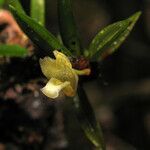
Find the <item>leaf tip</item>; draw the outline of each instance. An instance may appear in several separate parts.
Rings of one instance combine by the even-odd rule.
[[[137,11],[139,12],[134,13],[129,19],[132,21],[136,22],[138,20],[142,13],[142,11]]]

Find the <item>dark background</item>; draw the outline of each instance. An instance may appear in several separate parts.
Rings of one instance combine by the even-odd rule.
[[[107,25],[117,21],[125,19],[137,11],[142,11],[142,14],[130,35],[120,48],[112,55],[108,57],[102,62],[98,64],[96,71],[98,78],[94,78],[86,82],[84,87],[96,114],[97,119],[101,124],[107,146],[107,150],[146,150],[150,149],[150,0],[73,0],[73,7],[75,16],[81,37],[85,47],[87,46],[98,31]],[[85,138],[73,113],[71,108],[65,108],[69,105],[64,100],[56,101],[49,101],[37,90],[34,92],[28,89],[29,84],[34,87],[33,81],[30,83],[28,78],[32,78],[39,76],[41,70],[35,71],[38,73],[33,73],[29,72],[18,76],[23,79],[21,81],[24,85],[22,97],[20,95],[13,99],[1,97],[0,112],[0,150],[10,149],[11,150],[35,150],[43,150],[64,149],[75,150],[79,149],[83,150],[94,149],[92,145]],[[47,29],[57,36],[59,33],[57,11],[56,5],[57,1],[46,0],[46,23]],[[19,60],[17,59],[2,67],[1,74],[5,74],[10,80],[11,76],[17,76],[13,71],[13,66],[21,62],[27,69],[32,70],[36,65],[37,69],[39,66],[34,64],[32,60]],[[29,0],[22,1],[22,3],[27,12],[29,12]],[[8,85],[4,92],[6,93],[8,89],[13,88],[17,85],[9,86]],[[36,88],[39,89],[41,84],[38,81],[38,87],[36,84]],[[19,71],[21,67],[17,66],[17,71]],[[0,78],[3,82],[7,78]],[[8,75],[8,70],[13,73]]]

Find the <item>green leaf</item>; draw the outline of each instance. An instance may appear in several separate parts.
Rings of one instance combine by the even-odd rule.
[[[19,46],[17,45],[9,45],[1,44],[0,47],[0,56],[4,56],[15,57],[22,57],[26,55],[27,55],[27,49]]]
[[[58,11],[59,23],[60,31],[63,42],[66,47],[72,51],[72,53],[74,53],[78,55],[80,55],[81,44],[79,38],[79,33],[78,33],[74,18],[72,10],[72,7],[71,0],[58,0]]]
[[[0,8],[2,8],[5,1],[6,0],[0,0]]]
[[[49,32],[42,26],[33,19],[30,17],[16,10],[14,7],[10,6],[10,9],[15,18],[22,29],[36,45],[42,50],[43,50],[46,55],[51,55],[53,50],[60,50],[67,55],[71,55],[70,51],[66,48],[58,41],[56,37]]]
[[[97,121],[96,120],[95,115],[91,106],[85,93],[85,92],[81,86],[79,86],[78,89],[78,95],[77,95],[74,97],[75,109],[77,116],[77,117],[82,128],[85,133],[85,134],[90,141],[95,145],[95,147],[99,148],[99,150],[105,150],[105,146],[103,138],[101,129]]]
[[[89,44],[89,48],[86,52],[85,50],[85,55],[93,60],[102,60],[107,56],[113,53],[123,42],[129,34],[130,32],[133,28],[138,19],[141,14],[141,12],[138,12],[136,13],[127,19],[122,21],[117,22],[106,27],[99,32],[92,41],[90,45]]]
[[[12,7],[15,7],[16,10],[24,14],[25,14],[25,12],[19,0],[8,0],[7,4],[8,2],[8,5],[14,6]]]
[[[30,11],[30,16],[34,19],[39,23],[44,26],[45,24],[45,0],[31,0],[30,7],[30,9],[31,13]]]

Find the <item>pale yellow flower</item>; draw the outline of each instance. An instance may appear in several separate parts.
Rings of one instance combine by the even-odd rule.
[[[75,95],[77,87],[78,81],[78,75],[89,75],[90,73],[90,69],[76,70],[72,68],[72,65],[70,61],[67,56],[66,56],[62,53],[56,50],[53,52],[56,59],[53,59],[49,57],[45,57],[39,61],[40,63],[41,69],[43,73],[47,78],[49,80],[45,87],[44,87],[40,90],[48,97],[53,99],[58,97],[60,92],[63,91],[63,93],[67,96],[73,97]]]
[[[41,69],[43,73],[47,78],[49,80],[45,87],[40,90],[48,97],[51,98],[55,98],[59,96],[60,91],[63,91],[66,96],[71,96],[71,97],[75,95],[77,87],[78,81],[78,76],[75,71],[72,67],[72,66],[69,59],[62,53],[55,50],[54,53],[54,57],[55,55],[56,59],[53,59],[49,57],[46,57],[42,59],[40,59],[40,63]]]

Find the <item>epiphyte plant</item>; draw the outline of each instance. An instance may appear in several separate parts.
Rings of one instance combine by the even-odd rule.
[[[41,53],[42,53],[46,56],[40,59],[40,63],[41,69],[43,73],[49,81],[48,82],[45,87],[41,89],[44,94],[49,97],[53,99],[59,96],[60,90],[74,102],[74,106],[78,120],[84,132],[87,137],[93,144],[96,148],[101,150],[105,150],[105,146],[101,129],[99,123],[96,121],[94,113],[83,88],[83,81],[79,79],[78,75],[90,75],[91,69],[93,72],[94,68],[90,68],[90,62],[97,62],[102,61],[106,57],[116,51],[126,38],[134,26],[142,12],[137,12],[125,20],[119,21],[110,25],[99,31],[97,35],[93,39],[87,48],[83,48],[81,43],[80,38],[76,25],[72,8],[71,0],[57,0],[58,15],[59,21],[59,25],[62,42],[61,42],[51,33],[45,28],[45,0],[31,0],[31,9],[30,16],[27,16],[20,3],[19,0],[9,0],[9,9],[13,15],[19,25],[24,32],[39,48]],[[56,60],[50,57],[54,53]],[[2,54],[1,49],[0,52]]]

